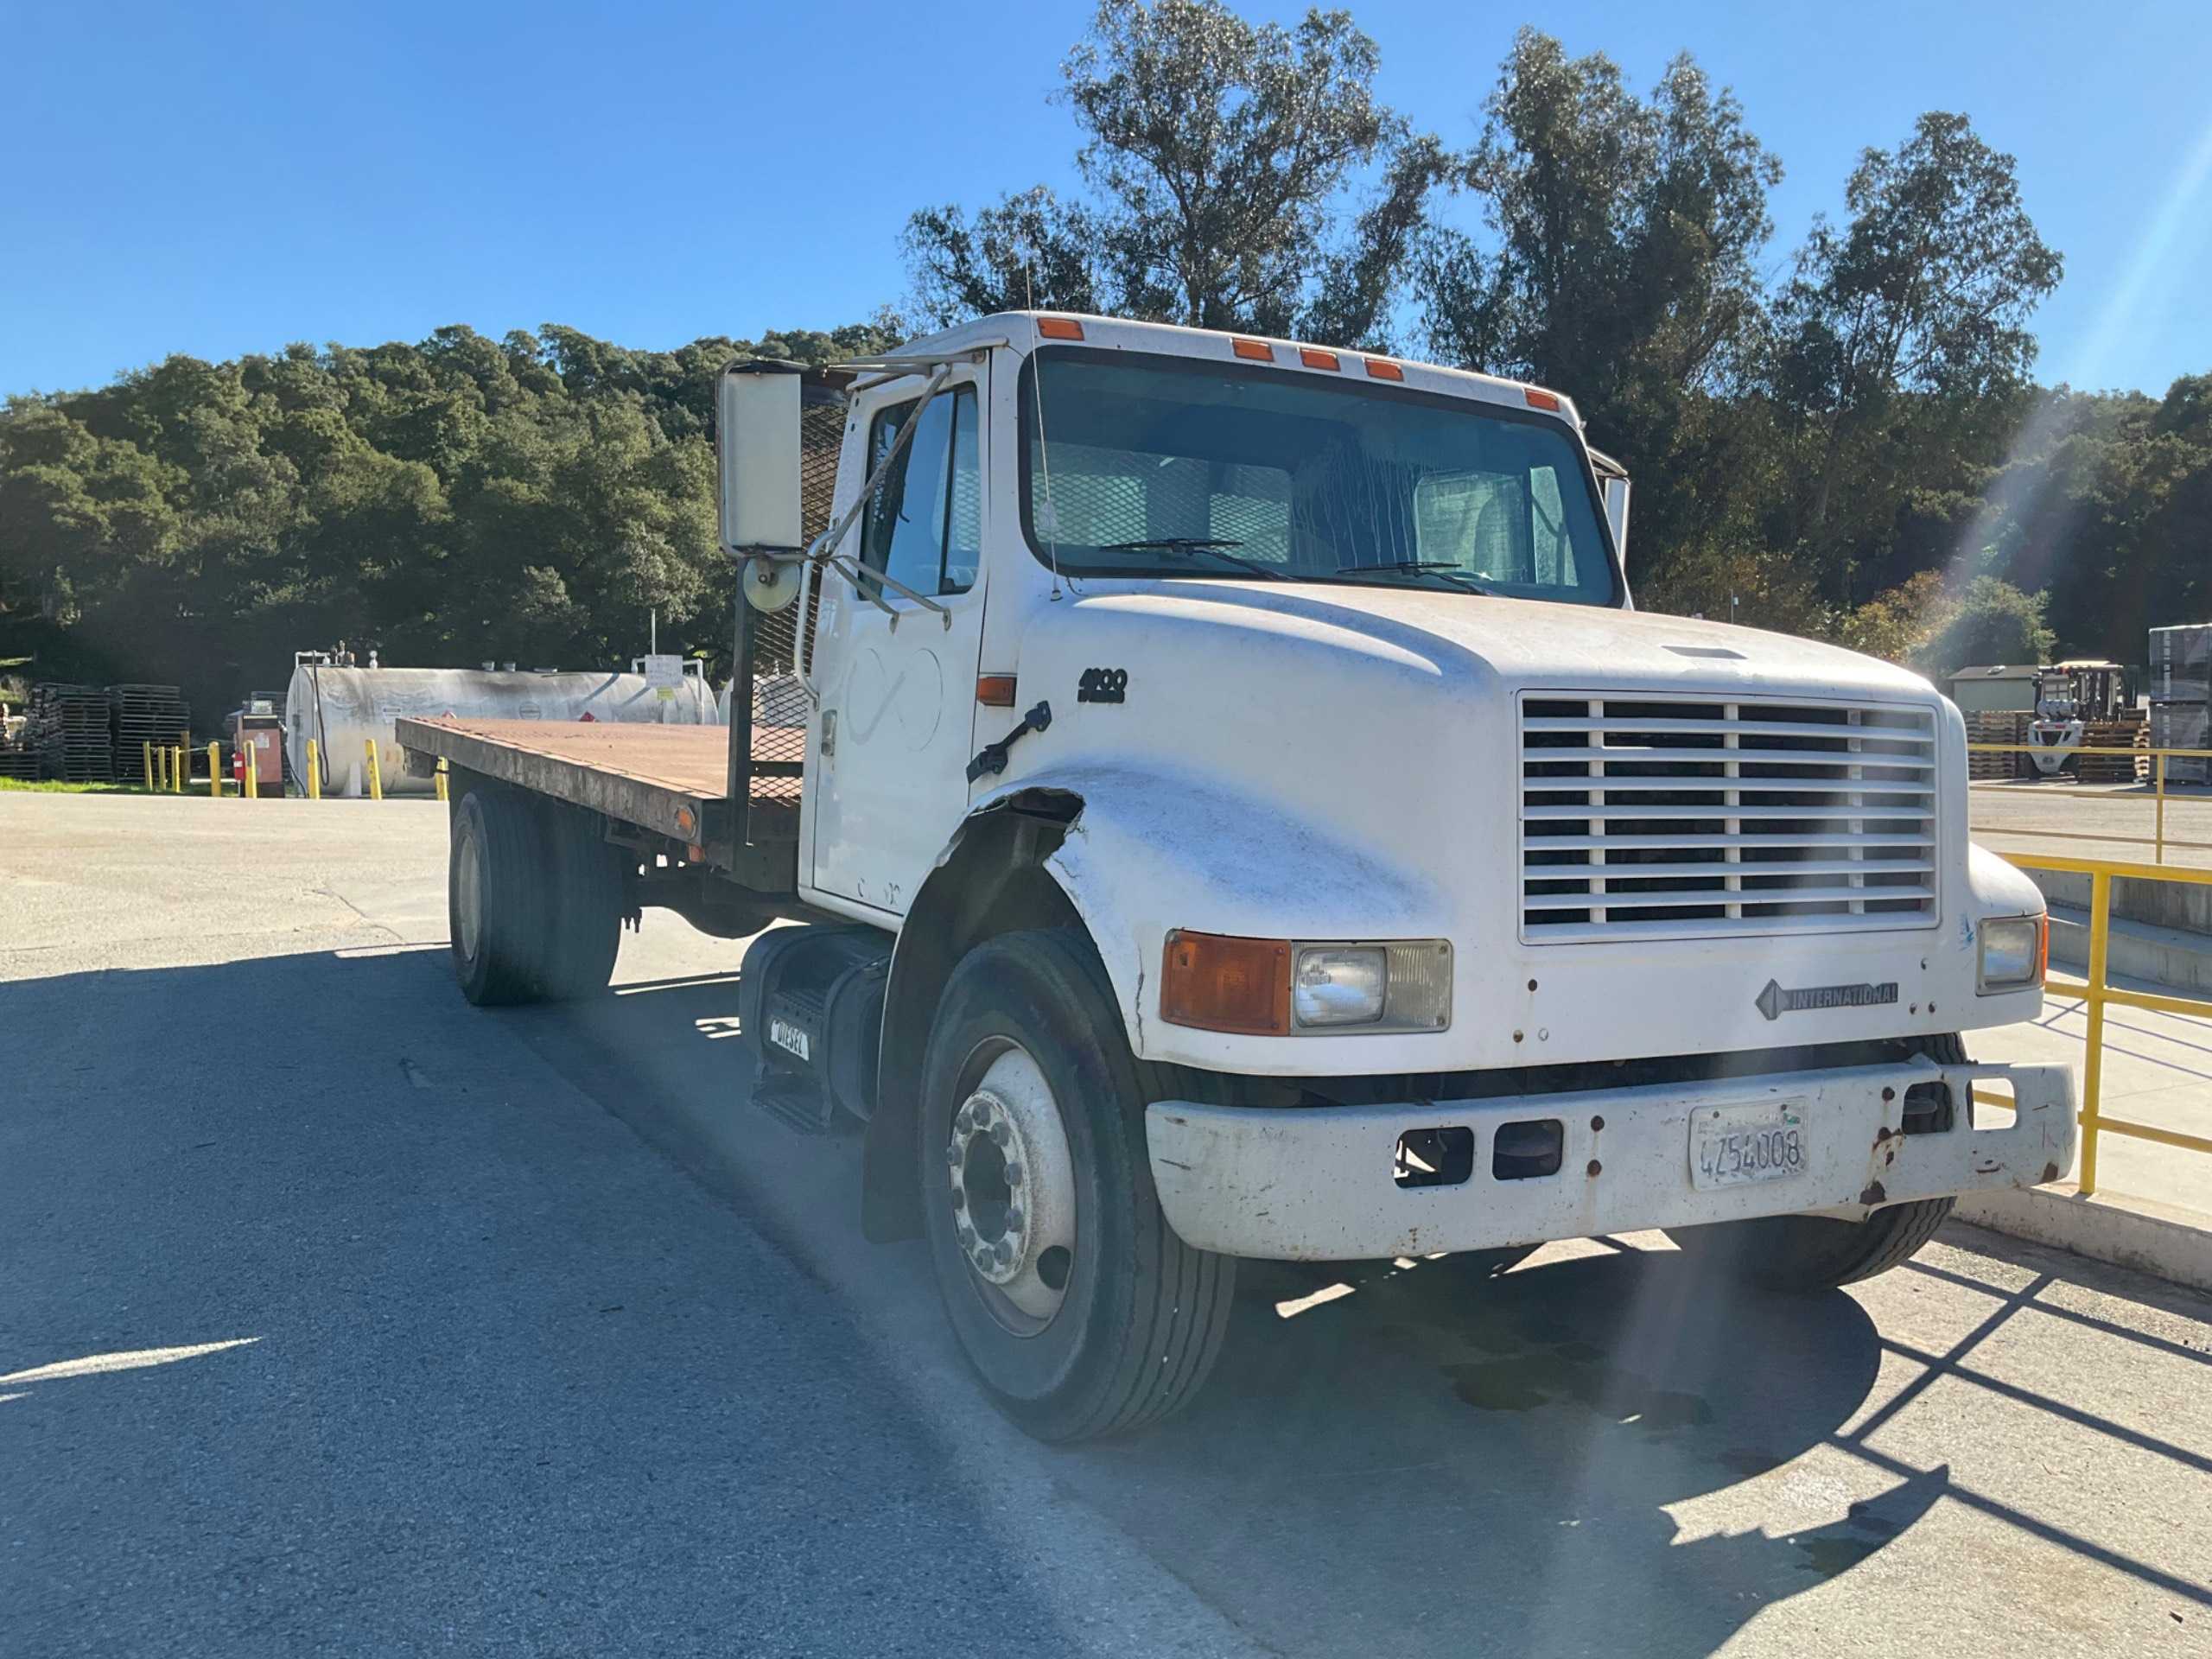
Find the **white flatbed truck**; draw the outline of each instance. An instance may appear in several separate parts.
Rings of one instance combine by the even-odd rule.
[[[1588,448],[1571,400],[1542,388],[1394,359],[1166,326],[1028,313],[998,315],[838,370],[734,362],[717,386],[722,543],[742,572],[727,728],[404,721],[411,765],[450,765],[452,955],[470,1000],[487,1004],[603,991],[624,922],[659,906],[749,946],[737,995],[754,1100],[797,1129],[864,1136],[861,1224],[874,1240],[925,1236],[951,1322],[985,1389],[1029,1433],[1067,1440],[1154,1421],[1192,1397],[1221,1342],[1237,1257],[1321,1260],[1459,1255],[1490,1270],[1552,1240],[1664,1228],[1699,1270],[1790,1290],[1832,1287],[1895,1266],[1925,1242],[1960,1192],[2055,1181],[2071,1166],[2076,1110],[2068,1069],[1970,1063],[1960,1033],[2036,1015],[2048,933],[2036,887],[1968,840],[1962,720],[1922,678],[1808,640],[1634,610],[1624,570],[1627,475]]]

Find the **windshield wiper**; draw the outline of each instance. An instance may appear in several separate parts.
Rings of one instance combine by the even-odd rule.
[[[1100,545],[1099,551],[1158,550],[1173,553],[1203,552],[1211,554],[1230,564],[1268,580],[1290,580],[1282,571],[1237,556],[1225,550],[1244,545],[1239,539],[1168,537],[1130,540]]]
[[[1358,575],[1369,572],[1410,573],[1414,574],[1433,573],[1443,576],[1465,590],[1483,596],[1493,596],[1491,589],[1470,577],[1456,562],[1408,560],[1365,565],[1341,566],[1336,574],[1340,577]]]

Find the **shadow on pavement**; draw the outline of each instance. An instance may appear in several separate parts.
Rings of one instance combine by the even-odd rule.
[[[1188,1414],[1141,1436],[1051,1453],[1060,1478],[1264,1642],[1295,1652],[1704,1655],[1720,1646],[1763,1609],[1847,1573],[1904,1535],[1944,1498],[2187,1601],[2212,1607],[2206,1588],[1954,1483],[1948,1463],[1919,1468],[1887,1456],[1866,1437],[1960,1361],[1885,1340],[1856,1297],[1773,1298],[1700,1281],[1674,1253],[1616,1249],[1611,1255],[1541,1262],[1488,1280],[1452,1258],[1408,1264],[1242,1264],[1236,1317],[1220,1368]],[[678,1060],[735,1030],[734,987],[677,985],[572,1011],[562,1040],[613,1067],[634,1090],[641,1077],[674,1086]],[[1885,1488],[1863,1501],[1821,1503],[1822,1523],[1789,1532],[1767,1524],[1687,1536],[1668,1510],[1818,1456],[1831,1459],[1814,1485],[1839,1487],[1837,1468]],[[2195,1469],[2204,1460],[2061,1398],[2013,1390],[2039,1410]],[[854,1295],[856,1277],[894,1280],[899,1296],[936,1300],[919,1258],[894,1250],[863,1255],[838,1286]],[[755,1195],[772,1190],[808,1145],[765,1126],[755,1139],[767,1154],[737,1177]],[[1896,1403],[1866,1412],[1885,1352],[1924,1367]],[[2092,1268],[2102,1290],[2165,1307],[2164,1287]],[[2082,1318],[2082,1328],[2196,1356],[2127,1325]],[[821,1224],[819,1192],[810,1211],[782,1211],[786,1237]],[[2005,1314],[2029,1305],[2034,1288],[2006,1300]]]
[[[40,1033],[41,1061],[0,1122],[0,1374],[85,1353],[260,1337],[254,1347],[0,1401],[0,1516],[48,1541],[37,1602],[60,1620],[92,1599],[114,1612],[138,1528],[175,1527],[164,1593],[188,1603],[171,1633],[229,1629],[243,1595],[276,1637],[374,1643],[428,1610],[459,1607],[461,1645],[518,1616],[585,1649],[664,1649],[805,1616],[814,1650],[868,1652],[893,1618],[915,1651],[976,1651],[976,1594],[1014,1651],[1056,1651],[1048,1612],[974,1569],[991,1548],[916,1422],[904,1361],[851,1340],[837,1308],[936,1300],[917,1250],[856,1250],[856,1207],[794,1219],[789,1171],[840,1163],[745,1107],[732,973],[638,983],[584,1007],[477,1013],[459,1003],[438,954],[294,957],[0,984],[0,1028]],[[1264,1644],[1297,1653],[1707,1655],[1765,1608],[1847,1573],[1907,1532],[1946,1496],[2202,1605],[2212,1595],[2063,1530],[1867,1450],[1847,1426],[1868,1402],[1887,1344],[1853,1296],[1778,1299],[1713,1290],[1670,1254],[1618,1249],[1482,1278],[1455,1260],[1321,1268],[1245,1264],[1228,1351],[1193,1409],[1146,1435],[1039,1455],[1002,1435]],[[1808,1531],[1683,1536],[1669,1509],[1791,1464],[1821,1448],[1881,1469],[1888,1490]],[[684,1162],[717,1157],[803,1271],[770,1270],[725,1211],[690,1202],[617,1121],[563,1092],[582,1090]],[[334,1555],[372,1562],[336,1629],[301,1621]],[[226,1049],[209,1039],[278,1009],[282,1039]],[[63,1391],[169,1387],[99,1411]],[[2103,1422],[2079,1404],[2014,1390],[2075,1425]],[[696,1127],[746,1112],[733,1154]],[[61,1426],[27,1452],[25,1429]]]
[[[10,1655],[508,1653],[1048,1655],[1092,1649],[1080,1570],[1056,1583],[1050,1541],[1014,1571],[978,1573],[997,1527],[998,1493],[957,1463],[913,1412],[906,1383],[832,1297],[515,1039],[561,1010],[480,1016],[454,996],[443,953],[302,954],[202,967],[79,974],[0,983],[0,1030],[15,1037],[0,1084],[0,1651]],[[1124,1611],[1148,1650],[1220,1652],[1211,1637],[1154,1649],[1161,1616]]]

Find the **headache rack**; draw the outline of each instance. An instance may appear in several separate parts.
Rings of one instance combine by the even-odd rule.
[[[741,589],[735,598],[734,642],[728,717],[729,835],[735,849],[797,841],[810,702],[803,688],[802,666],[795,658],[799,620],[804,607],[810,660],[820,597],[819,581],[806,580],[799,601],[774,613],[764,613],[746,602]],[[810,543],[830,526],[852,372],[816,370],[801,377],[801,507],[803,538]],[[750,699],[737,696],[737,688],[751,685]]]
[[[1535,944],[1631,938],[1732,937],[1932,926],[1936,919],[1937,769],[1934,708],[1800,699],[1544,690],[1522,694],[1519,706],[1521,938]]]

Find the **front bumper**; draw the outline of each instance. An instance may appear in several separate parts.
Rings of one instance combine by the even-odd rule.
[[[1779,1073],[1712,1082],[1452,1102],[1359,1107],[1249,1109],[1160,1101],[1147,1108],[1149,1160],[1166,1217],[1187,1244],[1233,1255],[1289,1260],[1368,1259],[1484,1249],[1783,1214],[1815,1212],[1859,1218],[1882,1204],[2057,1181],[2071,1166],[2076,1137],[2074,1076],[2068,1066],[1944,1065],[1926,1062]],[[1701,1190],[1693,1185],[1691,1115],[1700,1109],[1788,1103],[1796,1109],[1805,1139],[1803,1168],[1784,1179]],[[1393,1177],[1398,1139],[1409,1131],[1465,1125],[1474,1135],[1472,1173],[1457,1185],[1399,1186]],[[1512,1180],[1492,1175],[1492,1147],[1498,1126],[1536,1118],[1560,1122],[1564,1151],[1558,1173]],[[1954,1128],[1908,1136],[1899,1132],[1900,1106],[1911,1085],[1940,1079],[1951,1087]],[[1976,1082],[2010,1090],[2017,1111],[2010,1125],[1970,1128],[1967,1105]]]

